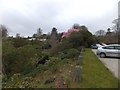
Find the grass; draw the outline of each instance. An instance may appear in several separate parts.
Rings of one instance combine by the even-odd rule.
[[[2,54],[2,43],[0,41],[0,54]]]
[[[81,82],[79,87],[84,88],[117,88],[118,86],[118,81],[113,75],[100,61],[97,57],[91,50],[92,49],[86,49],[85,54],[84,52],[84,57],[83,72],[83,81]]]

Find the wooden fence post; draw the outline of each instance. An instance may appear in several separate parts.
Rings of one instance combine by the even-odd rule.
[[[81,50],[79,57],[78,55],[78,60],[77,60],[75,69],[73,73],[73,81],[76,82],[80,82],[82,79],[82,71],[83,59],[83,50]]]

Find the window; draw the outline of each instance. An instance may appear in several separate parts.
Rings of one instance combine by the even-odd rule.
[[[115,50],[116,49],[120,50],[120,46],[115,46]]]
[[[105,49],[114,49],[114,46],[107,46],[105,47],[103,48]]]

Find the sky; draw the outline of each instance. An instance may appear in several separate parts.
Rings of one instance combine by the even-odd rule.
[[[56,27],[58,32],[64,32],[71,28],[74,23],[78,23],[80,26],[84,25],[89,28],[88,29],[90,32],[94,34],[96,31],[101,29],[105,31],[113,25],[112,21],[118,17],[118,1],[120,0],[0,0],[0,24],[4,25],[6,26],[8,30],[8,34],[15,36],[17,32],[18,33],[22,36],[31,36],[35,33],[36,33],[38,28],[41,28],[43,33],[47,33],[51,32],[52,28],[55,27]]]

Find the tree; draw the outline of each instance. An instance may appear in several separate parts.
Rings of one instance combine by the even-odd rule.
[[[0,26],[0,30],[2,33],[2,37],[3,39],[7,38],[8,34],[8,32],[7,28],[3,25]]]
[[[33,36],[31,37],[36,38],[37,36],[37,34],[33,34]]]
[[[18,32],[16,35],[16,38],[20,38],[20,34]]]
[[[107,32],[111,32],[111,29],[109,28],[108,27]]]
[[[37,32],[37,36],[43,35],[42,34],[42,29],[40,28],[38,28]]]
[[[51,38],[51,43],[52,47],[56,46],[56,45],[58,41],[58,37],[57,30],[54,26],[51,32],[51,35],[50,40]]]
[[[115,31],[115,36],[119,44],[120,42],[120,16],[119,18],[114,20],[113,23],[114,25],[112,29]]]
[[[95,35],[98,36],[105,36],[106,32],[103,30],[99,30],[95,32]]]
[[[72,33],[69,38],[69,43],[71,43],[73,48],[76,48],[82,45],[83,45],[84,41],[83,39],[83,35],[79,32],[79,34],[77,31],[76,33]]]
[[[76,23],[75,23],[72,28],[75,29],[79,29],[80,27],[80,25]]]
[[[88,28],[86,26],[82,25],[81,27],[80,25],[80,30],[88,31]]]
[[[75,32],[71,33],[71,35],[67,38],[63,38],[62,42],[63,46],[60,47],[64,48],[62,50],[66,49],[65,48],[69,49],[70,48],[76,48],[77,49],[81,47],[82,46],[89,47],[93,44],[96,43],[95,37],[89,32],[86,26],[80,26],[80,31],[79,32]]]
[[[120,18],[113,20],[112,24],[113,23],[114,24],[113,29],[115,31],[120,31]]]
[[[87,27],[85,25],[84,29],[83,29],[80,31],[83,36],[84,43],[82,44],[86,47],[89,47],[93,44],[97,42],[94,35],[92,35],[92,33],[88,31]]]

